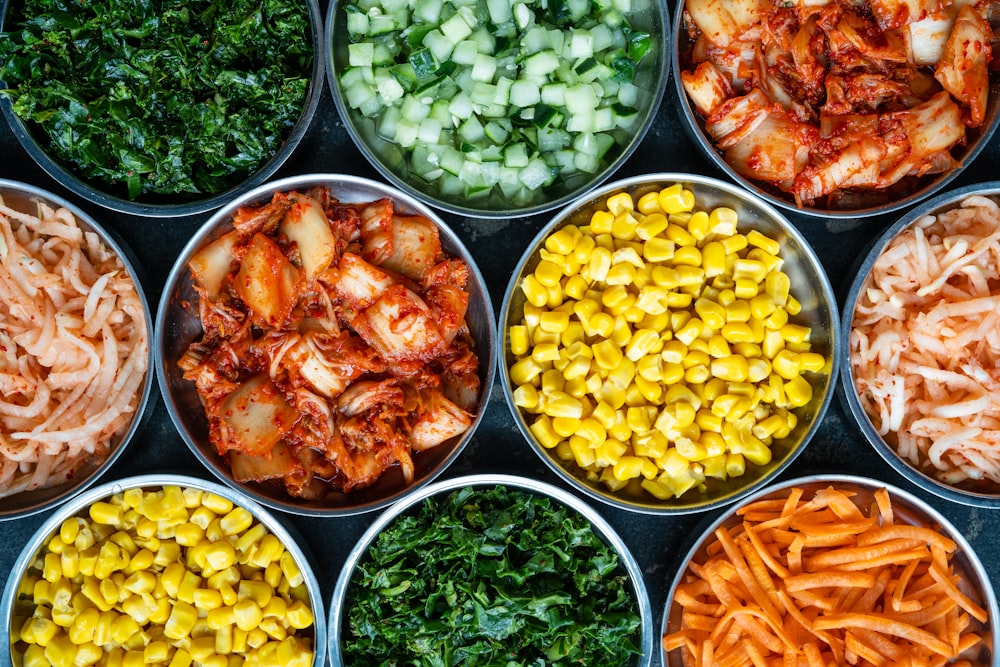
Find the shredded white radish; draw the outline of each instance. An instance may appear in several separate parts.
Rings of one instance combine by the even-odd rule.
[[[937,216],[925,216],[895,238],[876,263],[856,305],[851,336],[851,364],[858,398],[880,433],[894,441],[900,455],[928,473],[952,485],[987,480],[1000,485],[1000,329],[1000,206],[990,198],[978,196],[965,199],[955,208]]]
[[[118,436],[127,429],[139,405],[141,389],[147,373],[148,339],[142,303],[135,286],[117,255],[92,232],[84,232],[70,211],[38,203],[35,216],[11,208],[0,199],[0,497],[56,485],[73,478],[83,466],[105,460]]]

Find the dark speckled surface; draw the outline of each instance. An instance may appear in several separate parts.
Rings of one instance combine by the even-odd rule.
[[[783,477],[824,472],[864,475],[903,487],[930,501],[967,537],[983,561],[995,587],[1000,580],[1000,512],[973,508],[944,501],[916,489],[881,460],[835,399],[817,435]],[[143,284],[152,307],[156,307],[165,278],[184,243],[210,214],[178,219],[135,218],[110,212],[76,198],[35,165],[4,126],[0,130],[0,177],[29,182],[75,201],[106,226],[117,232],[135,253],[146,276]],[[715,516],[695,515],[661,519],[600,506],[596,507],[622,535],[644,571],[657,628],[677,559],[693,544],[698,524]],[[499,387],[494,388],[484,421],[469,446],[443,477],[482,472],[515,473],[562,484],[540,461],[517,432]],[[497,310],[515,261],[549,216],[493,221],[441,215],[466,242],[486,278]],[[329,91],[325,89],[319,112],[303,143],[276,176],[315,172],[348,173],[381,180],[351,142],[338,117]],[[142,473],[179,472],[210,478],[174,430],[158,393],[150,421],[103,480]],[[869,241],[896,218],[890,217],[829,221],[788,214],[818,252],[840,298],[846,290],[852,266]],[[652,172],[691,172],[721,177],[686,138],[669,91],[654,125],[632,158],[613,178]],[[287,517],[304,537],[312,554],[327,603],[347,553],[375,515],[325,520]],[[32,532],[48,517],[46,513],[0,524],[0,572],[7,572]],[[996,140],[958,180],[955,186],[992,180],[1000,173],[1000,150]]]

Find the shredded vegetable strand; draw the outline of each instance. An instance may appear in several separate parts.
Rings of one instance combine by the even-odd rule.
[[[148,338],[137,291],[114,252],[103,246],[96,234],[84,233],[70,211],[39,204],[35,215],[15,210],[0,202],[0,295],[7,307],[0,309],[0,330],[5,332],[0,360],[0,427],[0,497],[65,482],[87,463],[107,456],[113,441],[129,423],[138,406],[140,386],[147,373]]]
[[[935,216],[926,216],[898,235],[875,263],[857,305],[851,337],[851,363],[859,398],[880,434],[894,438],[900,454],[948,484],[1000,479],[1000,451],[995,430],[1000,421],[1000,254],[1000,207],[988,197],[968,197],[958,207]]]

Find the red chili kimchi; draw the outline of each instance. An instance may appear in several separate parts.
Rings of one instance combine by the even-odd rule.
[[[268,204],[238,209],[233,220],[234,229],[199,250],[188,263],[199,298],[203,337],[191,344],[179,363],[186,379],[194,382],[207,415],[211,440],[239,482],[279,480],[291,496],[315,501],[334,491],[346,493],[373,485],[386,470],[397,466],[408,484],[415,475],[414,456],[464,433],[472,423],[480,395],[479,364],[467,322],[469,268],[463,261],[444,255],[436,225],[424,216],[398,214],[389,199],[356,204],[338,202],[326,188],[275,194]]]
[[[980,127],[986,121],[993,30],[988,19],[996,2],[954,3],[937,0],[686,0],[683,18],[688,42],[682,49],[681,81],[695,111],[703,118],[706,133],[735,172],[791,196],[798,205],[844,210],[891,200],[914,189],[922,176],[948,171],[959,165],[951,151],[967,141],[967,129]]]

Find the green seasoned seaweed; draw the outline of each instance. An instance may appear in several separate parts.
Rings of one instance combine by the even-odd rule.
[[[383,530],[354,571],[345,616],[343,655],[348,665],[500,666],[533,665],[591,665],[603,667],[636,663],[641,621],[631,587],[614,551],[599,538],[584,517],[559,503],[528,492],[499,486],[492,488],[465,488],[426,499],[415,513],[398,518]]]
[[[52,157],[81,178],[116,196],[138,199],[175,196],[180,200],[220,193],[246,179],[275,154],[302,113],[310,82],[313,52],[307,4],[283,0],[28,0],[8,7],[4,33],[0,34],[0,72],[13,108]]]

